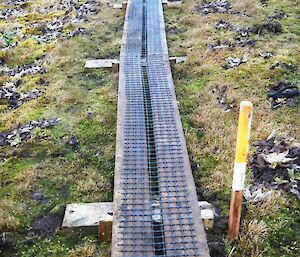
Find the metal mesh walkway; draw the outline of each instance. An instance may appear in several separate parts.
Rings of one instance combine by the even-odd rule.
[[[189,162],[178,109],[170,67],[164,25],[162,4],[160,0],[133,0],[128,2],[121,50],[118,101],[118,116],[116,156],[114,210],[112,257],[136,257],[167,256],[171,257],[182,256],[209,256],[204,230],[199,215],[196,192]]]

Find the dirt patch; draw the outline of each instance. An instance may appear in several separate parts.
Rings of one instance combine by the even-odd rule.
[[[75,136],[71,136],[71,138],[67,141],[67,145],[69,146],[74,150],[78,149],[80,143],[77,137]]]
[[[228,112],[234,108],[236,107],[236,105],[235,101],[232,101],[228,100],[227,95],[227,91],[228,87],[225,85],[219,85],[219,84],[215,86],[212,91],[213,94],[216,95],[217,105],[221,108],[226,112]]]
[[[242,56],[244,57],[236,58],[228,57],[227,59],[227,63],[222,66],[225,69],[235,68],[248,61],[248,56],[246,55]]]
[[[280,22],[271,20],[270,21],[255,25],[254,26],[251,31],[253,32],[251,33],[262,35],[267,33],[271,33],[278,34],[282,32],[282,26]]]
[[[48,119],[50,120],[42,119],[44,120],[31,121],[24,125],[10,132],[9,131],[5,132],[0,132],[0,146],[10,145],[12,146],[16,146],[23,142],[31,137],[31,132],[34,128],[38,127],[43,129],[47,128],[51,128],[59,123],[59,119],[58,118]]]
[[[219,218],[215,218],[214,222],[214,227],[212,231],[208,233],[207,234],[208,242],[208,246],[210,251],[210,255],[214,257],[227,257],[224,239],[223,239],[227,229],[228,225],[228,218],[224,218],[220,217]]]
[[[297,99],[300,94],[300,92],[297,86],[291,82],[287,81],[280,81],[271,86],[267,94],[271,101],[271,107],[274,109],[284,105],[293,106],[297,105],[296,104]]]
[[[52,236],[56,231],[57,229],[61,227],[62,221],[62,217],[58,215],[48,215],[41,217],[34,220],[31,226],[34,232],[41,236],[46,237]]]
[[[251,158],[250,165],[252,171],[254,186],[258,187],[262,186],[269,189],[282,190],[292,193],[300,200],[300,143],[290,142],[285,138],[277,136],[273,132],[266,140],[262,140],[254,143],[255,148],[255,152]]]
[[[205,0],[204,0],[201,5],[196,6],[196,11],[200,14],[206,15],[212,13],[228,13],[231,8],[231,5],[229,1],[225,0],[219,0],[210,2]]]
[[[40,204],[47,204],[49,200],[48,199],[45,195],[42,189],[40,190],[39,190],[35,192],[34,191],[31,195],[31,198]]]

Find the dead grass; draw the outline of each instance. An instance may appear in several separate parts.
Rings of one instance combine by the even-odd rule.
[[[20,225],[21,224],[20,220],[21,219],[16,216],[20,215],[23,211],[24,206],[18,202],[11,199],[7,197],[0,199],[0,230],[3,231],[9,231],[17,229]]]
[[[258,257],[263,256],[265,250],[263,247],[263,243],[266,238],[267,238],[268,234],[268,230],[267,226],[264,221],[260,220],[260,221],[255,219],[249,222],[250,223],[242,222],[241,226],[241,230],[239,238],[238,251],[240,251],[240,255],[237,256],[247,257],[245,256],[252,257]]]
[[[266,218],[271,218],[279,213],[280,209],[280,207],[286,200],[284,195],[280,192],[273,192],[272,194],[265,199],[259,202],[255,203],[251,203],[247,204],[247,208],[250,215],[254,217],[255,216],[262,219],[268,217]]]

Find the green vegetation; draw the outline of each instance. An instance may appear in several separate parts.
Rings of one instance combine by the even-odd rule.
[[[66,32],[81,28],[93,31],[88,34],[74,36],[68,39],[57,39],[46,42],[40,42],[31,35],[39,35],[38,26],[22,32],[27,36],[19,42],[18,46],[1,51],[1,57],[5,65],[11,68],[32,63],[39,58],[44,58],[47,73],[28,75],[21,78],[23,83],[18,92],[24,93],[39,87],[44,93],[36,99],[31,100],[13,110],[1,102],[0,131],[10,131],[32,120],[60,118],[59,124],[49,129],[36,128],[32,130],[31,137],[14,148],[10,146],[1,147],[0,161],[0,221],[1,237],[5,238],[0,249],[0,256],[108,256],[110,246],[106,244],[97,244],[95,235],[88,235],[82,232],[70,233],[55,228],[52,234],[46,236],[37,231],[33,232],[32,223],[43,216],[63,217],[66,203],[112,201],[116,123],[117,83],[117,74],[102,70],[85,70],[84,65],[86,59],[112,57],[119,55],[119,42],[122,35],[121,30],[125,13],[109,8],[103,0],[99,7],[99,13],[88,16],[89,21],[65,27]],[[48,22],[66,15],[62,10],[41,15],[37,13],[24,15],[13,21],[1,22],[0,26],[7,29],[7,23],[12,29],[16,23],[26,25],[41,21]],[[35,3],[24,6],[24,10],[30,11],[41,6],[47,6],[46,1],[32,1]],[[8,35],[5,40],[8,45],[19,38]],[[79,142],[76,147],[67,143],[73,136]],[[3,83],[11,79],[4,74],[0,76]],[[34,194],[42,194],[40,198],[35,198]],[[46,81],[48,85],[40,85]]]
[[[207,15],[199,14],[195,7],[201,5],[202,1],[193,2],[187,0],[181,7],[165,9],[166,29],[170,55],[175,56],[186,54],[189,60],[185,63],[175,66],[173,70],[173,75],[189,153],[193,169],[196,186],[202,194],[219,208],[224,216],[228,216],[231,191],[232,168],[234,160],[234,153],[238,108],[234,107],[225,111],[219,102],[222,97],[219,93],[223,88],[225,92],[224,99],[227,105],[234,102],[237,106],[241,100],[250,99],[254,104],[254,115],[252,135],[252,142],[265,139],[274,129],[277,133],[295,138],[295,142],[299,142],[300,128],[299,118],[300,110],[299,101],[296,107],[283,107],[272,110],[266,94],[269,86],[280,80],[288,80],[296,83],[300,81],[299,70],[300,59],[296,47],[299,41],[299,6],[290,1],[271,0],[262,2],[258,1],[242,1],[236,0],[231,2],[233,10],[246,11],[250,16],[224,13],[214,13]],[[232,246],[226,239],[226,226],[221,236],[226,244],[227,254],[232,250],[231,256],[300,256],[299,217],[299,201],[293,195],[282,192],[259,203],[243,205],[242,222],[240,237],[237,245]],[[284,17],[278,20],[282,26],[282,34],[266,33],[259,35],[249,35],[257,43],[253,46],[226,48],[214,50],[209,50],[209,44],[214,43],[219,39],[222,43],[226,40],[233,41],[237,33],[229,30],[214,28],[220,19],[240,27],[250,27],[267,21],[269,16],[281,12],[285,13]],[[222,68],[228,57],[241,57],[248,53],[248,61],[238,67],[226,70]],[[277,62],[284,62],[296,68],[292,71],[281,67],[273,69],[269,68]],[[272,58],[264,59],[259,54],[265,52],[273,52]],[[247,174],[246,183],[251,184],[250,169]],[[212,241],[216,240],[215,234],[207,237]],[[176,34],[170,38],[169,34]]]
[[[69,233],[56,227],[47,235],[33,230],[33,223],[43,217],[62,217],[66,203],[112,201],[116,123],[117,95],[117,74],[102,70],[85,70],[84,65],[86,59],[103,58],[113,58],[118,57],[124,17],[124,13],[108,7],[105,1],[100,1],[99,13],[88,16],[89,22],[68,24],[62,28],[66,34],[78,28],[83,28],[92,32],[68,38],[56,39],[44,42],[37,37],[42,34],[42,26],[22,28],[24,38],[12,30],[19,24],[26,26],[40,21],[49,22],[67,15],[61,9],[43,13],[31,12],[35,8],[48,6],[55,1],[36,0],[20,5],[21,9],[30,12],[15,19],[0,19],[0,29],[7,33],[0,37],[1,44],[5,47],[18,42],[17,46],[0,50],[0,62],[11,68],[28,64],[40,59],[47,68],[47,73],[22,76],[23,85],[17,91],[22,94],[37,88],[44,92],[40,97],[26,102],[16,109],[11,109],[6,101],[0,102],[0,132],[11,131],[32,120],[60,118],[59,124],[48,129],[34,128],[30,138],[14,148],[8,145],[0,148],[0,241],[0,256],[39,256],[98,256],[105,257],[110,255],[110,245],[96,243],[96,237],[83,232]],[[200,15],[194,8],[202,2],[185,1],[182,7],[165,8],[166,27],[170,56],[188,55],[188,62],[173,67],[173,74],[179,106],[196,185],[201,194],[219,208],[223,216],[228,216],[238,107],[233,107],[226,111],[220,107],[217,88],[226,88],[225,103],[229,105],[244,99],[251,99],[255,106],[252,137],[253,141],[264,139],[274,129],[279,133],[294,137],[299,142],[300,129],[299,116],[300,112],[299,103],[294,107],[282,107],[272,111],[266,96],[268,86],[280,80],[300,81],[299,68],[300,58],[297,46],[300,37],[299,8],[293,1],[268,0],[265,5],[257,0],[232,0],[233,10],[246,10],[250,16],[217,13],[208,15]],[[281,192],[260,203],[243,205],[240,239],[231,256],[291,257],[300,255],[299,220],[299,202],[292,195]],[[268,33],[250,36],[257,42],[254,47],[236,47],[229,49],[208,50],[208,45],[213,42],[234,39],[234,31],[216,29],[215,24],[222,19],[239,26],[253,26],[265,21],[278,10],[288,14],[279,20],[283,30],[280,34]],[[236,68],[226,70],[222,68],[228,57],[240,57],[249,53],[247,62]],[[297,69],[293,71],[281,68],[269,69],[278,62],[290,64]],[[228,254],[232,249],[232,245],[226,241],[226,230],[219,236],[224,240]],[[12,78],[3,72],[0,76],[0,87]],[[266,60],[258,54],[271,51],[273,56]],[[73,136],[79,143],[74,145],[68,143]],[[247,183],[251,183],[249,170]],[[8,8],[2,4],[0,10]]]

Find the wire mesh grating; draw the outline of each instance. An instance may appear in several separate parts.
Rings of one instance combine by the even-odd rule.
[[[203,231],[193,206],[197,204],[194,185],[188,185],[188,180],[191,175],[190,167],[187,168],[188,159],[179,118],[169,62],[163,23],[162,6],[160,0],[132,0],[128,2],[123,41],[120,59],[120,71],[118,121],[120,125],[117,133],[123,142],[117,142],[117,155],[115,185],[115,205],[112,256],[132,257],[171,256],[208,256],[206,242],[202,242],[198,234]]]

